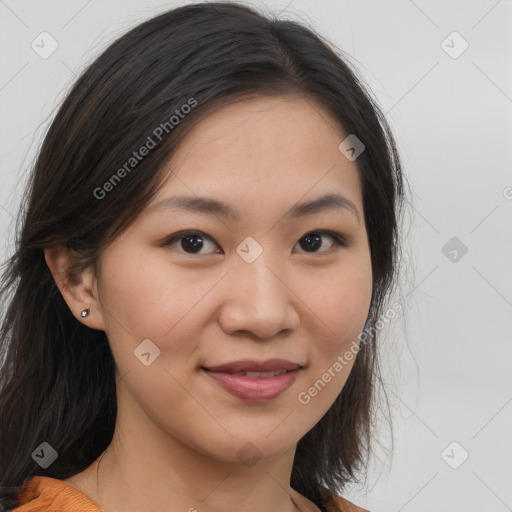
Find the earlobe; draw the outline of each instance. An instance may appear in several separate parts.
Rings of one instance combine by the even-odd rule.
[[[44,250],[45,260],[62,295],[73,315],[85,325],[94,329],[105,330],[104,319],[101,306],[97,297],[96,288],[96,278],[92,268],[88,268],[82,272],[73,271],[71,263],[74,256],[66,247],[57,247],[55,248],[49,248]]]

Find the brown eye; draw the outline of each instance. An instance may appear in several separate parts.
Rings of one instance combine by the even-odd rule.
[[[164,246],[171,246],[180,241],[180,249],[187,254],[200,254],[205,245],[205,241],[214,242],[214,245],[216,245],[213,239],[204,233],[197,231],[183,231],[173,235],[165,241]]]
[[[340,235],[334,232],[333,231],[322,231],[314,231],[310,232],[303,236],[299,242],[302,248],[304,248],[306,252],[310,252],[314,253],[319,252],[330,252],[330,248],[331,249],[339,247],[344,247],[347,245],[345,239]],[[334,241],[328,249],[323,251],[318,251],[319,248],[321,248],[323,243],[322,238],[325,236],[329,237]]]
[[[200,231],[181,231],[170,236],[162,245],[165,246],[173,246],[179,244],[179,251],[186,254],[195,255],[219,253],[223,250],[219,250],[207,252],[203,251],[204,247],[209,243],[213,246],[219,247],[213,238]],[[348,245],[344,237],[335,232],[326,230],[310,231],[300,239],[298,243],[305,253],[309,253],[313,254],[330,252],[340,247],[345,247]],[[329,247],[325,247],[325,238],[330,238],[332,242]],[[325,249],[321,250],[322,246]]]

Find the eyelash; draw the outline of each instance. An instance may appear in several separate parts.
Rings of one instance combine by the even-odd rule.
[[[347,240],[342,235],[330,230],[311,230],[304,234],[301,239],[310,234],[323,235],[328,235],[333,239],[334,243],[332,247],[326,251],[316,252],[302,252],[302,254],[317,254],[330,253],[334,250],[348,246]],[[210,236],[203,232],[194,230],[189,230],[187,231],[181,231],[170,236],[163,242],[162,246],[170,246],[180,241],[188,236],[198,236],[204,239],[207,239],[213,242],[218,246],[217,242]],[[202,254],[196,253],[192,253],[184,252],[182,253],[191,256],[199,256]]]

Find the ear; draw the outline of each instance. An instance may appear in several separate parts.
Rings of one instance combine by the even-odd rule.
[[[76,257],[70,250],[64,247],[44,249],[45,259],[47,264],[60,291],[70,310],[77,319],[85,325],[94,329],[105,330],[105,323],[103,313],[103,309],[99,301],[96,276],[94,270],[90,267],[81,272],[73,271],[71,263]],[[85,309],[91,310],[88,316],[82,318],[81,313]]]

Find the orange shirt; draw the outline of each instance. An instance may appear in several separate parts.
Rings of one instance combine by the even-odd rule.
[[[17,499],[18,506],[11,512],[103,512],[103,510],[92,500],[78,489],[60,480],[48,477],[40,476],[34,476],[26,483],[26,487],[18,494]]]
[[[19,493],[18,498],[18,502],[19,506],[12,510],[12,512],[104,512],[103,509],[78,489],[60,480],[48,477],[40,476],[33,476],[26,484],[24,491]],[[347,500],[338,496],[332,495],[332,500],[328,508],[328,512],[367,512],[369,511],[356,506]]]

